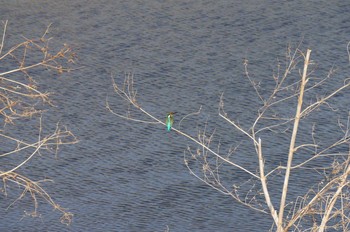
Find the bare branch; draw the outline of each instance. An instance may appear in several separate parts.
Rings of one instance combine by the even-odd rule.
[[[127,74],[124,82],[125,84],[123,88],[120,88],[113,80],[113,84],[115,92],[125,100],[130,103],[137,109],[156,122],[165,126],[165,123],[148,112],[141,107],[136,101],[136,99],[134,93],[133,87],[127,85],[132,85],[133,83],[133,75],[131,74]],[[214,155],[223,161],[244,171],[254,177],[258,179],[261,178],[247,169],[225,158],[217,153],[207,146],[202,142],[195,139],[189,135],[173,127],[172,126],[172,130],[194,142]],[[117,116],[122,116],[122,119],[126,117],[119,114],[114,114]],[[106,106],[109,110],[110,108],[108,102],[107,101]]]
[[[278,231],[283,231],[283,217],[285,204],[288,188],[289,179],[292,163],[295,146],[295,142],[299,125],[299,121],[301,116],[301,110],[303,101],[303,97],[305,86],[307,82],[307,71],[309,63],[310,58],[311,50],[308,49],[307,52],[305,59],[301,85],[300,88],[300,95],[299,95],[297,108],[295,116],[294,126],[289,149],[287,167],[285,177],[282,194],[280,205],[279,215],[278,222]]]

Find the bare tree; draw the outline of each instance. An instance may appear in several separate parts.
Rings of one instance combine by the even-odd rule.
[[[248,59],[244,63],[245,76],[251,85],[260,104],[260,108],[256,109],[257,115],[251,124],[243,126],[229,114],[225,110],[224,93],[220,99],[218,114],[229,125],[244,137],[244,141],[249,141],[256,154],[256,168],[239,163],[240,146],[233,146],[228,152],[223,153],[218,146],[211,145],[217,131],[210,132],[206,126],[198,132],[197,138],[191,136],[178,129],[172,128],[178,133],[199,146],[195,148],[188,146],[184,153],[184,162],[191,174],[211,187],[243,204],[260,212],[269,214],[274,222],[271,230],[284,231],[292,230],[297,231],[322,231],[332,228],[345,231],[349,231],[350,196],[348,176],[350,170],[349,159],[349,130],[350,118],[348,117],[345,123],[339,120],[337,125],[342,136],[331,141],[318,141],[316,130],[318,116],[326,109],[334,110],[330,102],[332,98],[350,86],[350,79],[345,79],[334,89],[327,89],[329,94],[321,96],[316,92],[322,86],[326,86],[333,73],[333,69],[323,79],[313,76],[317,64],[310,60],[311,50],[307,49],[305,54],[299,46],[295,49],[287,48],[285,67],[281,68],[280,61],[271,81],[274,86],[270,92],[262,88],[261,83],[251,77],[248,71]],[[127,73],[123,83],[119,84],[112,78],[114,92],[132,106],[127,109],[125,114],[111,106],[110,100],[106,98],[106,106],[109,111],[118,117],[143,123],[152,123],[165,125],[163,121],[155,117],[151,112],[147,112],[138,102],[132,73]],[[291,176],[295,172],[303,172],[310,169],[326,177],[315,181],[305,194],[301,194],[288,203],[287,198]],[[262,141],[263,135],[267,135],[288,141],[281,149],[289,147],[285,155],[287,163],[283,165],[277,165],[268,160],[269,155],[264,154],[269,145],[269,141]],[[281,192],[280,202],[277,209],[275,194],[270,190],[268,185],[281,175],[284,177],[278,191]],[[228,170],[239,170],[247,176],[246,180],[238,182],[229,174]],[[133,109],[141,112],[147,116],[150,120],[142,120],[134,117]],[[301,134],[297,131],[305,128],[301,122],[305,122],[311,129],[310,135]],[[317,160],[327,160],[327,167],[317,165]],[[286,115],[285,110],[294,108],[294,115]],[[338,147],[346,151],[339,153],[331,153]],[[198,112],[192,113],[184,118],[201,114],[201,107]],[[300,153],[304,156],[298,156],[298,162],[293,158]],[[306,120],[312,116],[314,121]]]
[[[2,161],[0,167],[0,176],[3,181],[3,185],[2,192],[7,196],[9,192],[8,190],[12,185],[16,185],[21,188],[21,193],[15,201],[11,203],[9,207],[19,200],[24,199],[27,195],[33,200],[34,208],[33,212],[26,212],[26,214],[34,217],[39,215],[37,211],[40,198],[51,204],[54,209],[62,213],[61,222],[67,224],[71,223],[73,214],[55,202],[47,191],[42,186],[43,182],[51,181],[47,179],[43,180],[34,180],[25,175],[21,174],[21,170],[25,170],[28,165],[28,161],[36,157],[42,156],[47,153],[57,154],[59,147],[63,145],[76,143],[77,139],[67,128],[57,123],[54,129],[50,132],[43,129],[42,116],[43,112],[47,111],[49,106],[53,106],[49,92],[43,92],[36,82],[36,77],[30,73],[40,73],[51,72],[52,75],[59,74],[73,70],[69,67],[75,62],[75,54],[68,45],[65,45],[56,52],[48,45],[52,38],[48,38],[49,30],[49,26],[40,38],[34,39],[23,38],[21,42],[7,49],[5,47],[7,41],[6,36],[8,21],[3,21],[3,27],[2,39],[0,46],[0,61],[2,65],[0,73],[0,118],[3,128],[0,132],[0,143],[3,145],[0,154]],[[32,122],[37,125],[33,129],[29,126]],[[25,136],[27,129],[30,135]]]

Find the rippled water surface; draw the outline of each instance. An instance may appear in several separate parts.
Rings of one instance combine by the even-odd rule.
[[[24,210],[30,210],[31,205],[25,200],[4,211],[12,200],[1,195],[0,231],[164,231],[168,228],[172,231],[268,231],[272,223],[269,215],[262,214],[245,207],[205,185],[190,174],[183,162],[183,151],[190,142],[173,132],[169,133],[159,125],[136,123],[119,118],[106,111],[105,102],[107,94],[116,112],[125,113],[129,106],[114,95],[111,86],[111,76],[122,82],[124,72],[133,71],[139,102],[144,109],[161,118],[169,111],[176,111],[178,119],[203,107],[201,117],[187,119],[183,125],[185,131],[195,135],[202,122],[208,121],[208,130],[218,129],[218,137],[222,142],[222,151],[228,151],[237,134],[216,114],[220,96],[224,91],[227,110],[243,123],[255,118],[254,107],[258,105],[252,88],[244,77],[243,59],[249,59],[250,74],[259,81],[271,78],[277,59],[283,60],[287,45],[295,45],[303,41],[302,49],[312,48],[312,57],[318,64],[316,76],[325,76],[332,66],[338,68],[332,85],[349,73],[349,61],[346,46],[350,38],[350,5],[340,1],[230,1],[226,0],[176,1],[90,1],[78,0],[73,1],[9,1],[1,3],[0,12],[1,20],[9,19],[6,46],[10,47],[23,36],[30,38],[40,36],[51,22],[51,36],[55,38],[53,44],[70,44],[77,52],[82,69],[54,78],[39,77],[40,83],[43,87],[55,92],[54,99],[57,107],[46,113],[43,118],[48,125],[60,122],[66,125],[76,134],[81,143],[63,148],[56,159],[52,157],[37,158],[30,163],[31,168],[25,173],[41,179],[47,177],[54,179],[54,184],[45,185],[53,198],[62,206],[71,210],[75,216],[72,224],[68,227],[59,223],[59,215],[44,204],[39,204],[41,218],[22,217]],[[268,138],[265,147],[269,152],[267,168],[286,161],[282,141]],[[328,120],[344,117],[349,107],[348,95],[342,94],[334,104],[345,106],[336,113],[334,118],[324,115],[317,118],[326,133],[321,134],[326,140],[334,127],[328,126]],[[244,147],[237,159],[255,171],[256,156]],[[227,177],[229,183],[239,180],[247,180],[247,176],[241,172],[232,172]],[[308,177],[303,179],[299,186],[308,184]],[[291,194],[298,192],[298,186],[292,186]],[[141,113],[136,111],[135,117],[146,119]],[[320,94],[326,94],[328,90],[320,89]],[[278,190],[273,195],[280,196]]]

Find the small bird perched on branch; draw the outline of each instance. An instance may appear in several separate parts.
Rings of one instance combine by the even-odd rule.
[[[172,116],[177,112],[169,112],[167,115],[166,119],[166,123],[165,121],[167,128],[167,130],[170,131],[174,121],[174,117]]]

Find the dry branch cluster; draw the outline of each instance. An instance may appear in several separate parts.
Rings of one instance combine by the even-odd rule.
[[[40,38],[34,39],[23,38],[21,42],[5,50],[7,44],[6,35],[8,22],[6,20],[3,24],[3,32],[0,47],[0,119],[3,129],[0,129],[0,142],[5,146],[0,153],[0,157],[3,161],[0,167],[0,176],[3,181],[3,193],[7,195],[11,186],[19,186],[22,192],[15,202],[22,199],[29,194],[34,203],[34,211],[27,214],[34,216],[38,216],[37,210],[38,206],[38,198],[44,199],[56,209],[62,213],[61,222],[68,224],[71,222],[73,214],[60,206],[54,201],[41,185],[42,181],[39,180],[35,181],[20,173],[30,159],[36,156],[40,156],[46,153],[51,153],[56,154],[61,145],[77,143],[77,140],[73,134],[64,126],[57,124],[55,129],[51,132],[43,132],[42,113],[48,110],[48,107],[53,106],[50,100],[50,93],[41,91],[35,79],[43,73],[60,74],[71,70],[70,66],[75,62],[75,55],[69,46],[65,44],[60,50],[55,51],[49,46],[52,38],[48,38],[49,30],[49,26]],[[26,126],[29,122],[33,122],[37,124],[35,131],[31,131],[31,135],[35,133],[36,137],[25,136]],[[17,128],[15,133],[7,128]],[[6,166],[4,160],[9,161]]]
[[[258,211],[269,214],[274,222],[271,230],[284,231],[324,231],[332,228],[339,230],[348,231],[350,220],[350,191],[348,177],[350,170],[349,160],[350,117],[345,124],[339,121],[338,128],[343,135],[331,141],[317,141],[315,131],[317,120],[313,123],[310,136],[298,133],[302,128],[303,122],[310,123],[307,119],[313,114],[318,115],[326,108],[334,110],[329,100],[350,87],[350,79],[344,78],[335,89],[327,89],[328,94],[321,96],[317,95],[317,91],[331,80],[332,69],[326,77],[321,78],[313,76],[316,66],[311,59],[311,50],[307,49],[306,53],[300,50],[300,44],[295,50],[288,47],[284,67],[279,62],[277,69],[272,78],[272,92],[262,88],[260,81],[253,79],[248,71],[248,60],[244,61],[245,76],[252,87],[252,91],[260,102],[261,107],[255,110],[256,116],[251,124],[243,126],[225,110],[224,94],[220,100],[218,115],[234,130],[243,136],[245,141],[249,141],[256,154],[256,169],[240,164],[237,160],[238,156],[243,156],[248,154],[241,154],[239,146],[232,146],[227,153],[223,153],[218,146],[212,145],[213,139],[218,132],[214,130],[209,133],[207,126],[198,132],[197,138],[189,135],[180,130],[172,129],[198,146],[188,146],[184,153],[184,162],[191,174],[208,185],[226,195],[231,196],[239,202]],[[137,103],[136,92],[133,87],[133,74],[127,74],[123,84],[119,85],[113,80],[114,91],[131,106],[136,110],[140,111],[150,118],[150,122],[132,117],[130,106],[125,114],[117,113],[110,105],[108,99],[106,104],[108,109],[114,114],[125,119],[135,121],[160,124],[164,125],[163,121],[157,118]],[[315,182],[306,192],[301,194],[290,202],[286,202],[289,191],[291,176],[295,172],[302,172],[311,169],[327,178]],[[270,143],[261,139],[267,134],[279,138],[284,137],[289,142],[282,148],[288,163],[282,164],[271,163],[268,154],[264,154]],[[269,183],[274,182],[276,177],[282,177],[282,183],[277,191],[283,193],[276,199],[272,199],[275,195],[269,187]],[[244,173],[248,178],[244,180],[229,175],[233,173]],[[328,164],[324,166],[317,166],[317,160],[327,160]],[[197,112],[189,114],[185,117],[192,117],[200,114],[201,109]],[[293,115],[285,115],[286,110],[294,109]],[[343,153],[332,153],[335,148],[341,148]],[[298,163],[294,160],[298,154]],[[235,104],[229,101],[230,107]],[[299,137],[306,138],[307,140],[299,139]],[[229,172],[230,168],[236,172]],[[275,203],[280,200],[279,204]]]

